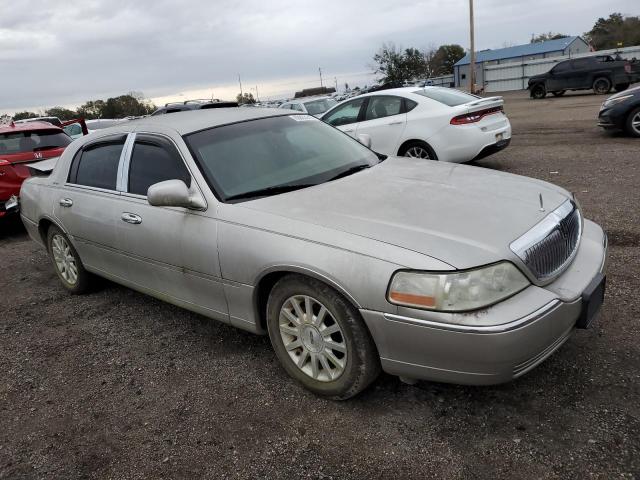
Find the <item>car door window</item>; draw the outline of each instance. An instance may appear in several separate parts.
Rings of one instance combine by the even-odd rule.
[[[304,111],[303,107],[299,104],[291,104],[291,109],[296,111],[303,112],[305,112]]]
[[[191,186],[191,177],[176,147],[169,140],[162,137],[147,135],[137,135],[130,162],[128,177],[128,192],[146,196],[148,188],[155,183],[175,179],[182,180],[187,186]]]
[[[365,98],[360,98],[349,102],[337,108],[323,119],[323,120],[333,126],[339,126],[346,125],[357,122],[360,110]]]
[[[98,142],[84,147],[81,151],[77,153],[74,159],[70,170],[69,183],[111,190],[115,190],[116,188],[118,167],[121,154],[126,136],[117,139]]]
[[[371,96],[365,114],[365,121],[400,114],[402,109],[402,98],[390,96]]]
[[[558,64],[552,69],[552,73],[557,74],[566,72],[570,70],[570,62],[562,62]]]

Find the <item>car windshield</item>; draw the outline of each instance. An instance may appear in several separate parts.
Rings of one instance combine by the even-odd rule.
[[[327,98],[325,99],[320,99],[308,102],[304,102],[305,107],[308,113],[312,115],[320,115],[339,103],[333,99]]]
[[[0,154],[15,154],[39,151],[56,148],[65,147],[71,143],[72,139],[65,133],[59,130],[37,130],[33,131],[22,131],[0,134]]]
[[[414,91],[413,93],[427,97],[451,107],[460,105],[479,99],[480,97],[449,88],[426,88],[424,89]]]
[[[375,165],[381,160],[373,152],[338,130],[308,115],[284,115],[259,119],[213,128],[187,135],[185,139],[208,183],[223,200],[233,198],[252,198],[274,194],[289,190],[326,182],[345,174]]]

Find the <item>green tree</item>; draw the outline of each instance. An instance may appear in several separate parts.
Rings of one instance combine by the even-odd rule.
[[[531,43],[537,43],[546,41],[550,40],[554,40],[568,37],[569,35],[559,33],[555,33],[551,31],[548,31],[550,32],[540,34],[532,37],[530,44]]]
[[[20,120],[39,117],[39,116],[41,116],[36,113],[27,111],[22,111],[24,112],[18,112],[14,113],[13,118],[15,120]]]
[[[373,68],[374,73],[379,74],[381,83],[400,83],[429,75],[429,66],[424,52],[414,48],[408,48],[404,50],[399,49],[392,43],[383,44],[373,58],[374,63]]]
[[[52,116],[57,117],[61,120],[68,120],[78,117],[77,112],[63,107],[53,107],[45,111],[45,116]]]
[[[240,104],[253,104],[257,103],[253,96],[252,93],[246,92],[243,94],[238,93],[236,97],[237,102]]]
[[[465,52],[462,46],[455,44],[449,44],[447,45],[441,45],[432,56],[430,63],[431,63],[431,75],[436,76],[452,74],[454,70],[453,66],[458,61],[465,56]]]
[[[147,115],[153,112],[157,108],[152,103],[139,100],[129,94],[119,96],[107,99],[102,108],[100,114],[100,118],[123,118],[131,116],[140,116]]]
[[[102,112],[106,103],[102,100],[91,100],[78,107],[77,111],[78,115],[87,119],[94,119],[101,118]]]
[[[621,46],[630,46],[640,44],[640,17],[636,16],[629,16],[625,17],[620,13],[612,13],[607,19],[603,18],[599,18],[592,29],[584,34],[586,39],[596,50],[611,49]]]

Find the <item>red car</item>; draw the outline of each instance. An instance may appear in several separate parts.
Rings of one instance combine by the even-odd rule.
[[[17,206],[17,200],[23,181],[31,175],[30,168],[39,163],[55,157],[59,157],[72,140],[62,129],[47,122],[40,121],[25,123],[11,123],[4,125],[0,125],[0,217],[6,216],[7,212]]]

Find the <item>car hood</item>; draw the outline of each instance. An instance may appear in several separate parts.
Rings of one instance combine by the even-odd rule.
[[[509,248],[509,244],[536,224],[568,198],[568,193],[560,188],[545,182],[483,168],[432,161],[419,161],[407,158],[392,157],[371,168],[338,180],[300,190],[243,203],[243,207],[341,231],[404,248],[435,258],[459,269],[469,268],[505,259],[518,260]],[[545,212],[541,211],[540,194],[542,198]],[[284,232],[300,236],[299,232]]]

